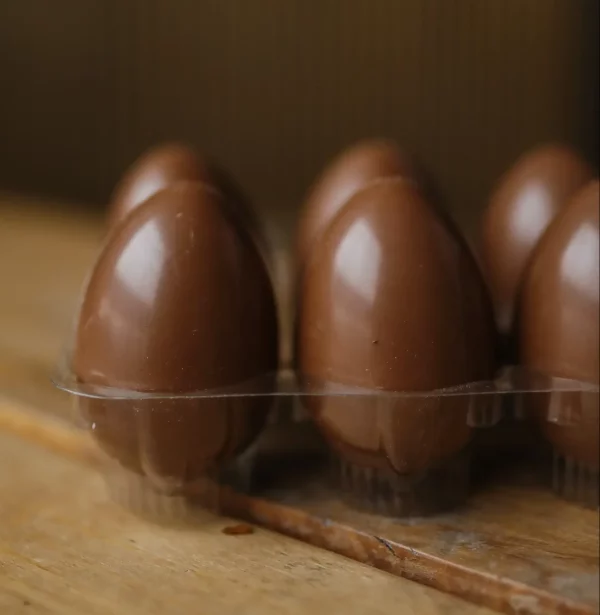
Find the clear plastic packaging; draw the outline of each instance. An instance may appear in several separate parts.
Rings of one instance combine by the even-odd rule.
[[[535,421],[540,443],[549,445],[551,457],[540,457],[552,473],[551,482],[557,494],[590,508],[598,508],[599,387],[588,384],[548,378],[517,368],[505,369],[495,381],[430,392],[398,393],[349,388],[331,383],[300,382],[290,370],[223,390],[171,395],[100,388],[76,382],[67,355],[54,377],[55,385],[73,395],[78,417],[102,459],[109,490],[117,500],[140,512],[151,512],[169,516],[199,505],[220,511],[222,487],[246,493],[261,493],[260,470],[270,460],[285,485],[285,458],[293,459],[293,480],[298,480],[298,468],[311,468],[327,483],[332,493],[347,501],[351,507],[394,517],[421,516],[453,510],[470,496],[473,440],[478,431],[491,429],[507,418]],[[227,442],[240,442],[240,430],[248,434],[232,455]],[[327,459],[327,463],[311,463],[317,459]]]

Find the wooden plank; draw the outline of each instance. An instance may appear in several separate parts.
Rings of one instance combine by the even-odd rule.
[[[84,464],[65,455],[60,456],[33,443],[37,436],[30,433],[24,438],[6,432],[6,419],[0,429],[0,612],[8,614],[109,614],[148,615],[182,612],[200,612],[204,615],[248,614],[252,615],[321,613],[368,614],[438,614],[491,615],[491,611],[471,605],[453,597],[357,563],[262,529],[246,535],[227,535],[222,532],[235,523],[206,513],[197,519],[196,527],[162,527],[132,516],[107,500],[100,477]],[[65,428],[58,423],[47,427],[46,434]],[[68,434],[55,446],[67,448]],[[22,435],[26,420],[19,422]]]
[[[269,478],[271,487],[255,498],[223,490],[219,503],[223,512],[241,518],[389,572],[456,595],[475,603],[509,614],[590,615],[598,611],[598,514],[556,499],[548,490],[530,484],[526,477],[517,482],[493,484],[475,494],[463,510],[431,518],[402,521],[358,512],[349,507],[321,480],[295,480],[291,486],[282,479],[278,486],[272,474]],[[64,423],[41,419],[37,414],[0,403],[0,432],[11,432],[40,445],[102,469],[101,458],[85,432],[67,428]]]
[[[323,478],[298,481],[291,487],[281,484],[258,493],[260,499],[234,501],[237,515],[383,569],[510,614],[531,613],[578,614],[599,612],[599,514],[558,499],[533,475],[516,468],[517,475],[510,473],[493,478],[473,494],[465,505],[457,511],[429,518],[393,519],[357,511],[343,501]]]

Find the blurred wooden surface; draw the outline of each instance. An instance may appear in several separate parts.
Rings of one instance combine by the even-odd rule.
[[[144,614],[200,612],[204,615],[337,613],[351,614],[485,615],[492,611],[302,543],[259,528],[251,535],[229,536],[221,532],[232,520],[208,516],[195,528],[164,528],[135,518],[107,500],[98,475],[85,461],[85,441],[64,421],[69,415],[69,399],[51,386],[49,379],[76,304],[79,287],[99,245],[103,230],[100,220],[57,207],[40,208],[28,201],[13,197],[0,199],[0,612],[4,614]]]
[[[328,552],[259,528],[251,535],[229,536],[221,532],[234,521],[208,515],[194,528],[159,527],[134,517],[107,501],[100,479],[91,469],[71,459],[62,457],[18,436],[0,431],[0,610],[4,615],[53,613],[61,615],[201,613],[205,615],[249,614],[355,614],[482,615],[492,613],[405,579],[401,579]]]
[[[103,229],[100,219],[78,210],[9,195],[0,196],[0,390],[2,395],[58,415],[64,415],[68,408],[63,395],[53,387],[49,379],[50,370],[57,360],[61,347],[69,332],[70,322],[75,310],[79,289],[99,247]]]

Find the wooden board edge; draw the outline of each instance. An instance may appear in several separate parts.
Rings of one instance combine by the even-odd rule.
[[[572,601],[507,578],[493,575],[472,569],[379,536],[372,535],[328,519],[320,518],[307,512],[271,501],[239,494],[228,489],[223,491],[221,499],[221,513],[258,524],[266,528],[393,574],[459,597],[472,603],[512,615],[595,615],[596,611],[590,606]],[[14,401],[0,397],[0,431],[12,434],[59,454],[97,468],[102,464],[85,430]]]

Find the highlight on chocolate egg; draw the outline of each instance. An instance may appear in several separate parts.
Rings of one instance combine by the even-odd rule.
[[[329,224],[355,193],[370,182],[383,178],[399,176],[415,182],[421,182],[423,173],[413,157],[399,147],[394,141],[386,139],[372,139],[358,142],[344,150],[328,164],[311,188],[302,207],[295,238],[295,260],[297,268],[301,268],[314,244],[326,230]]]

